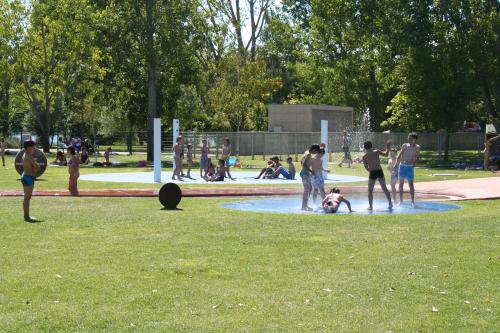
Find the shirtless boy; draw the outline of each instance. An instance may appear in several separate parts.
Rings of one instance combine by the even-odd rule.
[[[397,160],[398,153],[397,148],[392,148],[390,152],[390,159],[389,157],[387,168],[390,174],[390,180],[392,199],[395,204],[397,201],[397,190],[396,186],[398,182],[398,172],[399,166]]]
[[[328,172],[330,171],[323,169],[323,163],[322,159],[325,153],[325,149],[320,149],[318,153],[312,158],[311,166],[312,174],[311,179],[311,183],[313,191],[313,201],[315,200],[318,192],[320,193],[322,200],[325,196],[323,171]]]
[[[386,185],[385,178],[381,165],[380,160],[380,156],[388,156],[389,152],[390,141],[387,141],[385,151],[377,150],[373,150],[373,146],[370,140],[369,141],[364,142],[364,148],[366,152],[362,159],[365,169],[369,172],[368,193],[369,206],[368,209],[373,211],[373,192],[376,180],[378,180],[381,187],[385,194],[389,204],[388,208],[392,209],[393,205],[392,204],[390,192],[388,190]]]
[[[403,190],[405,178],[408,182],[410,190],[412,205],[415,206],[415,200],[414,177],[414,168],[419,158],[419,155],[421,148],[416,142],[419,136],[413,132],[408,135],[408,143],[403,144],[397,160],[399,164],[399,194],[400,200],[399,205],[403,204]]]
[[[33,157],[33,154],[36,148],[35,142],[31,141],[25,141],[23,145],[25,150],[23,157],[23,173],[21,176],[21,181],[23,185],[24,195],[23,205],[24,217],[24,221],[29,222],[36,222],[35,218],[30,217],[30,202],[35,182],[35,177],[40,167]]]
[[[173,147],[174,158],[175,168],[173,172],[172,179],[172,180],[176,180],[176,175],[178,180],[182,180],[181,177],[182,167],[183,145],[183,140],[182,136],[179,135],[176,140],[176,142]]]
[[[325,213],[336,213],[341,203],[345,203],[346,204],[348,208],[350,213],[354,212],[351,208],[351,203],[340,194],[340,190],[337,188],[332,188],[329,194],[323,199],[322,204]]]
[[[186,152],[188,168],[187,174],[187,178],[193,179],[191,177],[191,171],[193,163],[193,147],[191,143],[188,143],[187,146],[187,152]]]
[[[204,178],[207,176],[208,162],[209,147],[207,145],[207,139],[203,139],[202,141],[202,145],[200,159],[200,177]]]
[[[311,145],[309,149],[303,154],[301,161],[301,170],[299,174],[302,180],[303,186],[304,188],[302,202],[302,210],[309,211],[314,210],[308,206],[308,202],[310,194],[312,189],[311,182],[311,178],[312,172],[311,165],[314,154],[318,153],[320,149],[320,145]]]

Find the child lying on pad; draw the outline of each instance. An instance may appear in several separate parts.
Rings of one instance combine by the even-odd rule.
[[[329,194],[325,196],[325,197],[322,202],[323,209],[325,213],[336,213],[342,202],[346,204],[348,208],[350,213],[354,212],[351,208],[351,203],[340,194],[340,190],[337,188],[332,188]]]

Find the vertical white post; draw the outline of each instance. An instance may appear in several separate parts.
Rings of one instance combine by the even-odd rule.
[[[325,154],[323,158],[323,167],[324,169],[328,169],[328,159],[329,161],[328,154],[328,121],[326,120],[321,120],[321,144],[323,144],[325,148]],[[328,173],[324,172],[323,173],[323,178],[326,180],[328,177]]]
[[[172,129],[173,133],[173,145],[175,145],[177,138],[179,135],[179,119],[173,119]],[[174,152],[172,152],[173,166],[174,171],[176,167],[175,163],[174,154],[175,156]]]
[[[159,183],[161,183],[161,119],[159,118],[155,118],[154,121],[154,182]]]

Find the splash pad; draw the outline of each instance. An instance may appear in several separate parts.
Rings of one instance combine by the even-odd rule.
[[[285,185],[302,184],[301,178],[297,175],[295,180],[287,180],[282,178],[272,179],[254,179],[260,171],[238,171],[232,170],[232,175],[236,180],[227,179],[222,182],[208,182],[199,177],[199,172],[196,170],[192,172],[192,179],[186,178],[181,181],[175,180],[171,180],[172,176],[172,172],[161,172],[161,183],[173,182],[179,184],[205,184],[220,185],[243,184]],[[109,172],[107,173],[101,173],[89,174],[80,176],[80,181],[99,181],[108,182],[131,183],[154,183],[153,172],[135,172],[121,173]],[[336,184],[341,183],[366,181],[366,178],[354,176],[344,175],[329,174],[325,184]]]
[[[412,207],[409,202],[405,203],[401,206],[394,206],[392,210],[388,209],[385,197],[377,196],[374,199],[374,209],[371,211],[367,210],[368,203],[365,195],[355,194],[345,195],[351,203],[354,212],[350,214],[364,215],[403,214],[414,214],[444,212],[460,209],[461,207],[453,204],[428,201],[417,201],[416,207]],[[301,210],[301,197],[274,197],[268,198],[227,203],[220,205],[224,208],[228,209],[246,211],[268,213],[299,214],[324,214],[319,202],[314,203],[310,202],[310,206],[315,210],[310,212]],[[336,214],[343,214],[349,214],[347,206],[343,203]]]

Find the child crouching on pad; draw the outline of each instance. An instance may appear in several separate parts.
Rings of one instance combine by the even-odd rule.
[[[211,181],[215,176],[216,171],[211,158],[208,158],[207,161],[207,166],[205,170],[205,175],[203,178],[207,181]]]
[[[340,194],[340,190],[337,188],[332,188],[328,195],[323,199],[322,204],[323,209],[325,213],[337,213],[339,207],[340,207],[341,203],[345,203],[346,204],[348,208],[350,213],[354,212],[351,208],[351,203]]]

